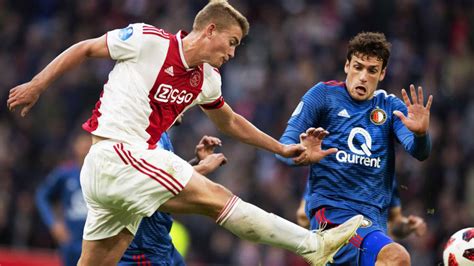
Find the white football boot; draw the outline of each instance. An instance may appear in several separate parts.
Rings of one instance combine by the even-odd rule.
[[[309,237],[314,239],[311,241],[317,241],[318,245],[316,250],[312,252],[307,254],[303,254],[303,258],[313,266],[325,266],[329,262],[333,262],[333,258],[340,248],[347,244],[352,237],[356,234],[356,230],[362,225],[363,221],[363,215],[356,215],[345,222],[334,228],[323,231],[324,226],[318,230],[314,231]]]

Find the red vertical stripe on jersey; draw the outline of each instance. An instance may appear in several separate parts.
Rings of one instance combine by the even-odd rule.
[[[103,95],[104,91],[102,91],[99,99],[95,106],[94,110],[92,111],[92,115],[87,121],[82,124],[82,128],[87,131],[91,133],[97,129],[98,125],[98,119],[101,115],[100,111],[99,110],[101,106],[101,99]]]
[[[152,111],[149,117],[149,125],[145,130],[150,136],[147,142],[152,147],[158,142],[163,132],[170,128],[177,118],[185,109],[189,105],[194,101],[201,91],[204,78],[202,68],[197,67],[194,69],[185,69],[180,56],[178,41],[176,35],[169,35],[169,46],[165,61],[159,70],[155,81],[148,95],[150,106]],[[155,31],[155,29],[149,29],[146,31]],[[166,69],[173,69],[168,71],[165,72]]]

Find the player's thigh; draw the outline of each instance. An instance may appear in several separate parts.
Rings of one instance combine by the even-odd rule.
[[[112,237],[107,238],[98,240],[83,240],[82,247],[82,253],[78,263],[78,265],[84,266],[87,265],[117,265],[117,264],[125,251],[130,244],[133,239],[133,235],[126,229],[124,228],[120,233]]]
[[[227,202],[232,196],[231,192],[223,186],[210,180],[204,176],[194,171],[190,180],[178,195],[170,199],[162,205],[158,210],[171,213],[195,213],[209,216],[213,218],[217,218],[220,212]]]
[[[392,242],[381,249],[377,257],[377,260],[375,265],[379,266],[390,265],[398,265],[402,266],[411,265],[410,260],[410,256],[407,250],[401,245],[395,242]]]

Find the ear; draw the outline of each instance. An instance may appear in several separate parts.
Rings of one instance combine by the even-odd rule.
[[[347,59],[344,67],[344,71],[347,75],[348,74],[350,66],[350,61],[348,60]]]
[[[210,38],[211,37],[215,34],[216,29],[216,25],[214,23],[210,23],[210,25],[209,23],[205,29],[205,33],[206,37]]]
[[[386,72],[386,67],[383,69],[382,69],[379,79],[379,81],[382,81],[384,79]]]

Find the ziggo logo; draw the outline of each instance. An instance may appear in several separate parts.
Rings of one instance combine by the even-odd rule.
[[[175,89],[170,85],[166,84],[161,84],[158,88],[154,96],[154,99],[160,102],[168,102],[180,104],[184,102],[185,103],[189,103],[193,98],[193,94],[189,93],[185,90],[179,91],[181,90]]]

